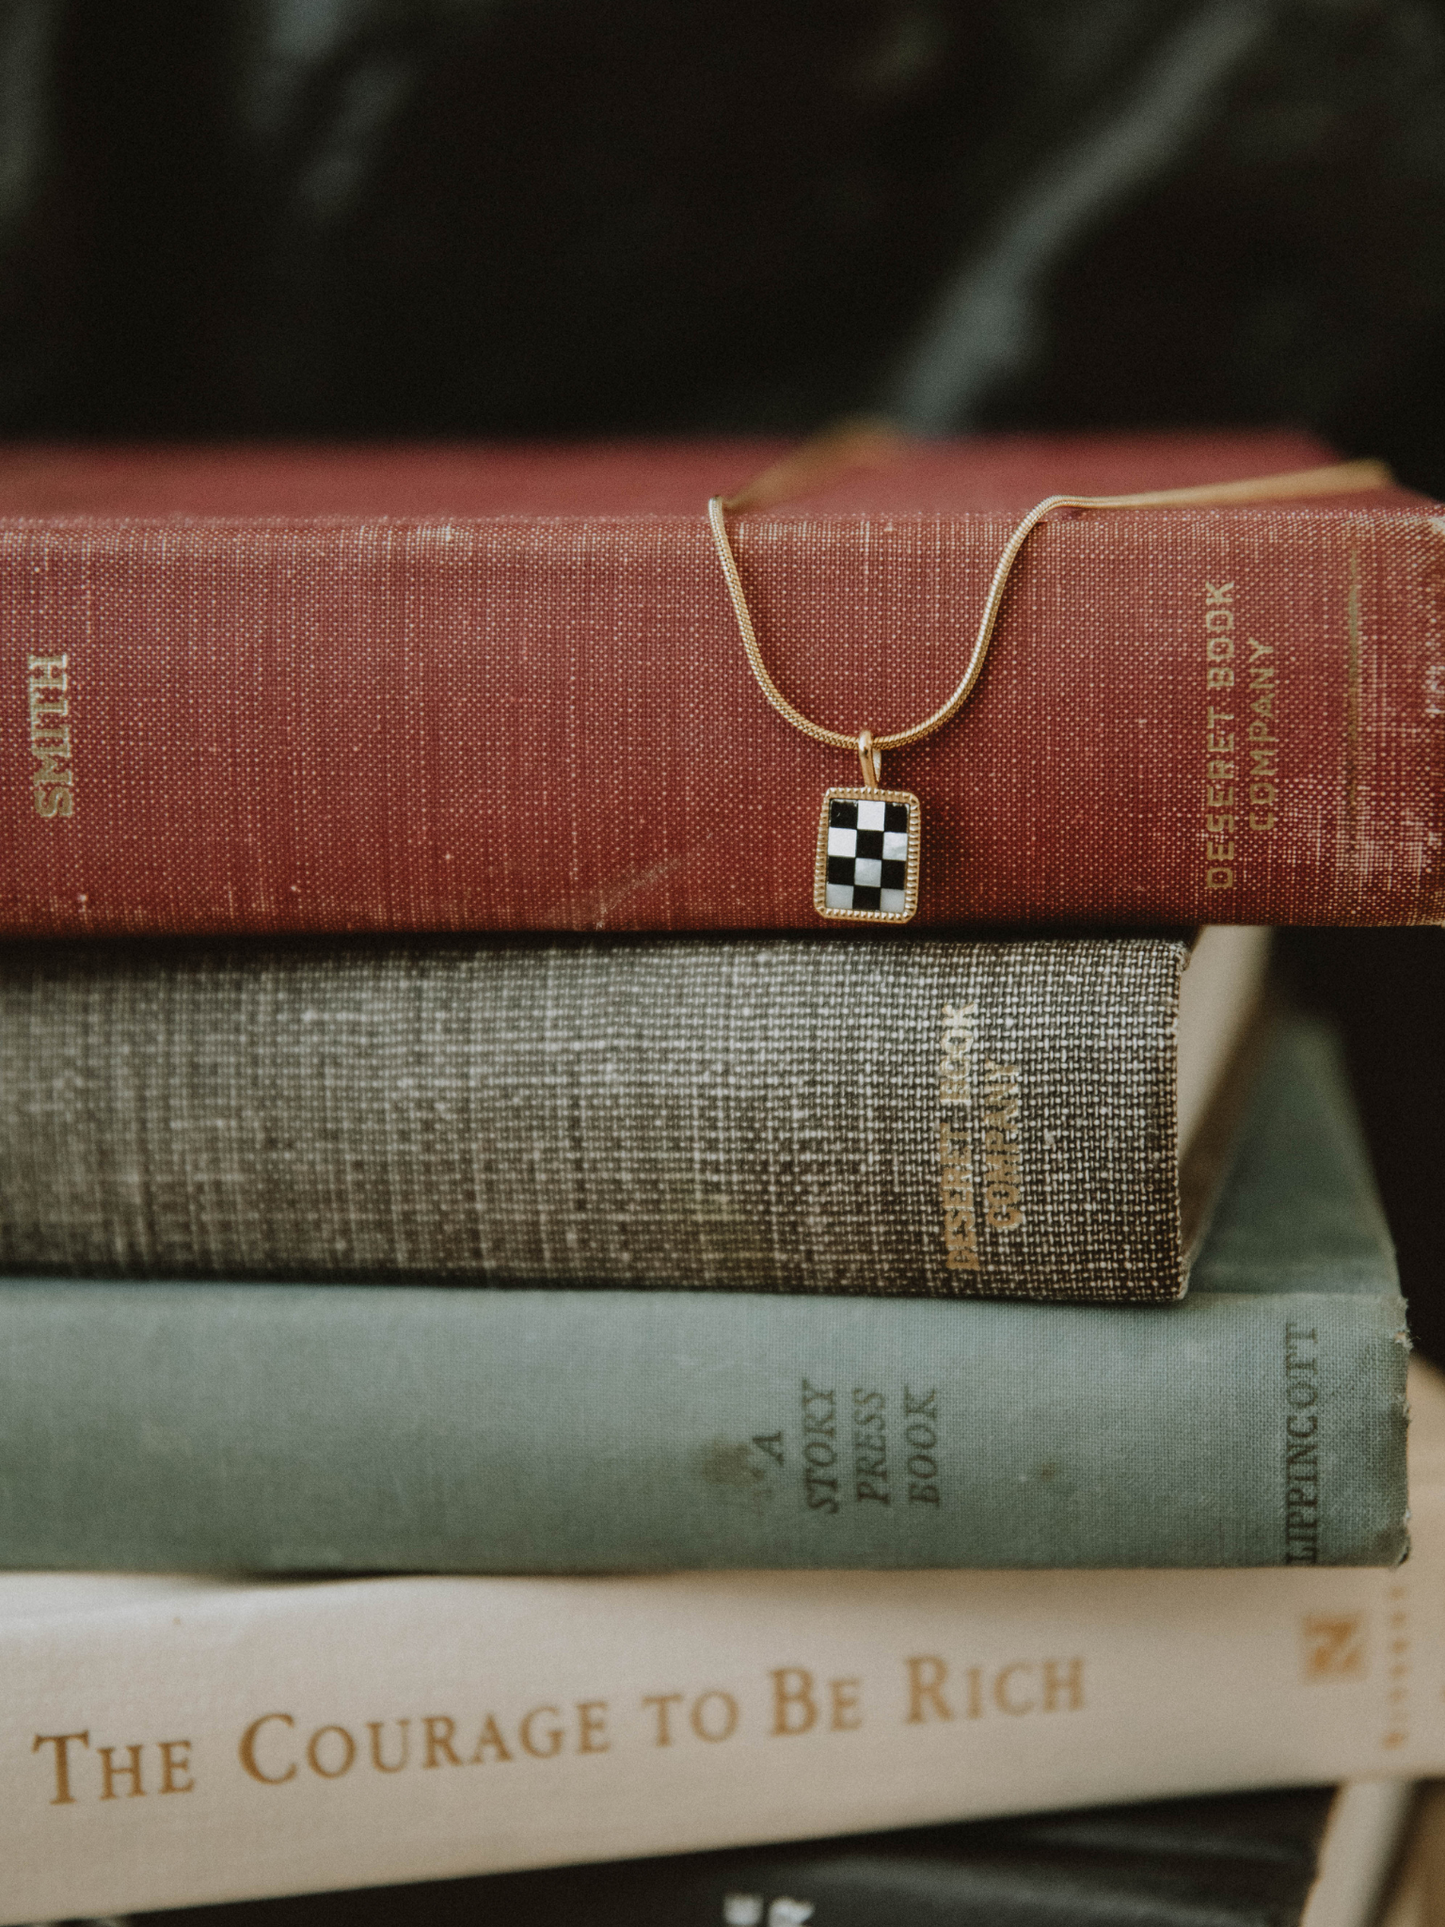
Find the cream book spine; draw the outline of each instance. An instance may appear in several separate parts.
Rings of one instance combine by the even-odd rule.
[[[850,1832],[996,1813],[1265,1784],[1445,1775],[1445,1387],[1412,1368],[1414,1552],[1401,1569],[1295,1568],[1238,1571],[734,1573],[567,1579],[437,1577],[262,1583],[157,1576],[12,1574],[0,1579],[0,1925]]]

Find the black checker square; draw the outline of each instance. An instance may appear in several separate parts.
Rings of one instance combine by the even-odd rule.
[[[916,828],[913,802],[864,792],[850,797],[829,797],[821,835],[824,841],[824,873],[818,909],[841,915],[873,913],[903,919],[909,915],[908,884],[912,860],[916,858]]]

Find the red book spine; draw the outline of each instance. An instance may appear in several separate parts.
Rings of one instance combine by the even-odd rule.
[[[827,785],[857,782],[857,759],[806,740],[766,705],[748,669],[702,511],[695,516],[452,520],[13,519],[0,525],[0,627],[9,664],[0,776],[0,929],[11,935],[166,932],[810,929],[818,806]],[[962,712],[929,741],[885,759],[884,785],[918,793],[924,823],[919,923],[1404,923],[1445,917],[1445,536],[1426,508],[1314,506],[1084,514],[1039,528],[1015,570],[983,679]],[[1009,517],[792,515],[737,520],[735,545],[770,669],[803,713],[834,729],[886,733],[928,714],[957,680]]]

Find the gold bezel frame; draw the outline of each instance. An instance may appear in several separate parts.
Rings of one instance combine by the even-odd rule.
[[[826,790],[822,801],[815,859],[814,907],[817,914],[827,919],[892,924],[901,924],[911,921],[917,910],[921,840],[921,805],[913,793],[864,787],[837,787]],[[826,900],[829,819],[831,803],[836,800],[853,801],[876,801],[906,805],[910,812],[909,850],[905,874],[905,908],[901,911],[842,909],[828,906]]]

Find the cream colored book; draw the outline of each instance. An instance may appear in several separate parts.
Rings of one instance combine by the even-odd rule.
[[[149,1576],[15,1574],[0,1582],[0,1924],[814,1836],[1003,1812],[1269,1784],[1445,1773],[1445,1385],[1424,1367],[1412,1374],[1415,1551],[1405,1567],[1123,1572],[730,1573],[581,1579],[415,1578],[265,1583]]]

